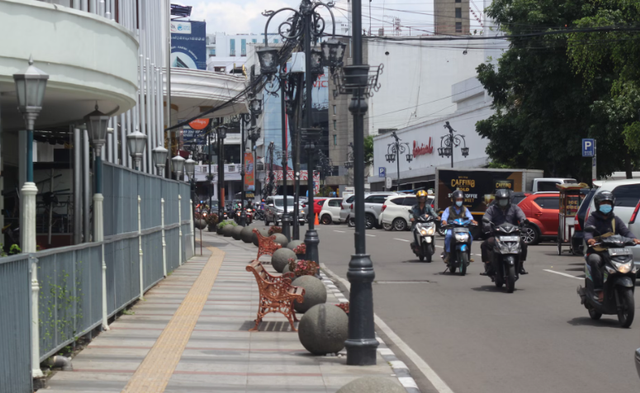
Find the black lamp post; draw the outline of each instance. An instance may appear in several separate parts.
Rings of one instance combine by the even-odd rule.
[[[217,128],[218,157],[218,197],[219,201],[218,203],[219,209],[218,207],[219,220],[222,220],[224,213],[224,146],[224,139],[226,138],[226,134],[227,126],[223,124]]]
[[[406,160],[410,163],[413,159],[410,149],[409,144],[405,142],[401,142],[395,131],[390,135],[396,140],[388,145],[388,152],[385,156],[387,162],[391,163],[395,161],[397,164],[397,191],[399,191],[400,183],[400,160],[399,156],[406,153]]]
[[[190,182],[191,205],[192,214],[195,221],[195,193],[196,195],[195,188],[195,169],[196,161],[190,158],[184,161],[184,168]],[[193,240],[193,246],[195,251],[196,245],[196,238],[194,233]]]
[[[352,142],[350,142],[349,145],[350,151],[347,152],[347,161],[344,162],[344,167],[349,170],[353,168],[354,166],[354,147]]]
[[[462,145],[461,150],[462,156],[466,158],[469,154],[469,149],[466,144],[465,136],[460,134],[455,134],[456,131],[451,127],[448,121],[444,124],[444,128],[448,129],[449,133],[442,136],[441,139],[441,146],[438,150],[438,154],[442,157],[451,157],[451,168],[455,167],[454,166],[453,149],[458,146]]]

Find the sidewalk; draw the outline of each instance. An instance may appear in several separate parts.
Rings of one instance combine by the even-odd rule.
[[[254,325],[258,301],[258,289],[254,276],[245,270],[245,266],[256,257],[257,248],[229,238],[203,232],[204,247],[203,256],[196,256],[151,290],[132,308],[133,314],[122,316],[73,359],[74,372],[57,372],[42,392],[122,392],[163,392],[334,392],[350,381],[368,375],[386,376],[397,380],[393,370],[379,353],[377,366],[362,367],[347,366],[344,349],[339,355],[312,356],[304,349],[283,315],[269,314],[261,324],[259,333],[247,331]],[[334,290],[328,290],[327,304],[339,303]],[[196,255],[201,251],[198,243]]]

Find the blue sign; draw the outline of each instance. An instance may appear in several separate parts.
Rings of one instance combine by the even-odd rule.
[[[594,157],[595,153],[595,139],[584,138],[583,140],[582,138],[582,156],[585,157]]]
[[[206,52],[206,26],[205,22],[193,22],[171,21],[170,27],[171,35],[171,67],[195,69],[206,70],[207,55]]]
[[[385,178],[386,176],[386,168],[384,167],[378,167],[379,171],[378,176],[381,178]]]

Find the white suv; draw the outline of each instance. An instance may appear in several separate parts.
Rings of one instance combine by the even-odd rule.
[[[365,197],[365,225],[366,229],[371,229],[377,227],[379,224],[379,217],[382,210],[382,207],[386,199],[391,196],[398,196],[399,194],[392,192],[375,192]],[[355,219],[354,202],[350,206],[350,219]]]
[[[322,209],[319,215],[319,220],[321,224],[327,225],[333,223],[341,223],[341,218],[342,198],[327,198],[324,202]]]
[[[382,206],[382,211],[379,218],[379,225],[388,231],[393,230],[401,231],[410,229],[411,227],[410,223],[411,215],[410,211],[413,206],[417,204],[417,197],[412,194],[407,195],[402,195],[388,198]],[[434,196],[428,196],[427,203],[431,205],[434,201]]]

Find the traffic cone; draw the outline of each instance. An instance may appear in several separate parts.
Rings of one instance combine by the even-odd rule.
[[[315,216],[314,225],[319,225],[318,215],[314,213]]]

